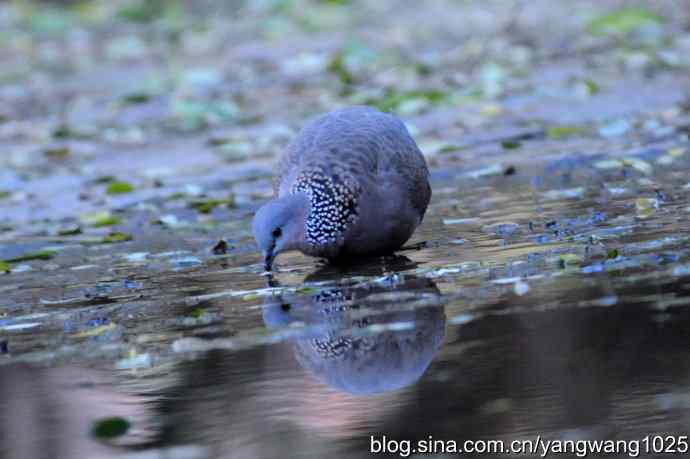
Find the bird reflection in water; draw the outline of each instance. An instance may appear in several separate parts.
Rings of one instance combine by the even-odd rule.
[[[263,315],[264,321],[270,329],[304,323],[304,333],[294,339],[293,348],[296,357],[301,366],[323,383],[335,389],[356,395],[374,394],[396,390],[411,385],[422,376],[441,347],[445,330],[445,315],[440,293],[432,280],[399,274],[388,274],[377,278],[375,282],[351,283],[322,288],[312,295],[285,294],[267,299]],[[317,273],[307,278],[308,283],[322,277]],[[273,286],[277,281],[271,280]]]

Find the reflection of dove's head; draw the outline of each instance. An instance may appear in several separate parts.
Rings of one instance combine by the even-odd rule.
[[[445,331],[445,316],[438,290],[430,280],[414,278],[393,285],[362,288],[327,288],[316,295],[273,302],[264,308],[264,320],[269,327],[283,326],[296,322],[304,322],[308,333],[296,340],[294,347],[296,356],[301,365],[320,380],[333,388],[354,394],[371,394],[395,390],[412,384],[422,376],[440,347]]]

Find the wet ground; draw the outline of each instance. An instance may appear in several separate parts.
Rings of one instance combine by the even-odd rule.
[[[371,434],[401,440],[434,439],[639,439],[656,434],[687,435],[690,425],[690,144],[690,3],[668,1],[633,9],[622,2],[472,2],[436,0],[420,6],[412,2],[280,1],[179,4],[175,2],[71,3],[68,7],[22,2],[0,2],[0,269],[0,458],[46,458],[367,457]],[[254,210],[270,196],[271,164],[307,118],[339,106],[363,103],[398,113],[410,128],[429,161],[434,195],[424,223],[400,254],[335,268],[294,253],[280,258],[274,280],[264,276],[249,226]]]

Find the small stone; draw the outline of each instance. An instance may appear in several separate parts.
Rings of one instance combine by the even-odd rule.
[[[549,200],[572,199],[578,199],[584,197],[585,189],[582,187],[576,187],[578,188],[566,189],[558,189],[550,190],[544,193],[544,199]]]
[[[212,248],[212,253],[216,255],[220,255],[227,254],[228,250],[228,245],[226,241],[222,239],[220,239]]]
[[[470,217],[470,218],[448,219],[443,219],[443,224],[446,225],[457,225],[472,224],[479,223],[480,219],[475,217]]]
[[[523,281],[519,281],[515,283],[514,284],[513,289],[516,295],[521,296],[525,295],[529,290],[530,289],[529,284]]]
[[[32,271],[34,269],[30,266],[32,265],[25,264],[21,264],[13,267],[12,270],[13,273],[20,273]]]
[[[135,252],[131,253],[124,256],[124,259],[128,261],[129,262],[141,262],[145,261],[149,254],[149,252]]]
[[[483,227],[484,231],[495,234],[502,237],[508,237],[514,235],[519,229],[519,224],[512,222],[499,222]]]
[[[153,366],[153,359],[151,355],[147,353],[143,354],[134,355],[128,358],[119,360],[115,364],[115,368],[118,370],[136,369],[143,368],[149,368]]]
[[[199,258],[192,256],[185,257],[177,258],[170,261],[179,268],[184,268],[196,266],[201,264],[203,262]]]
[[[599,134],[604,137],[616,137],[621,136],[626,133],[630,130],[632,126],[630,122],[624,119],[620,119],[609,123],[603,126],[599,130]]]
[[[502,175],[505,169],[503,165],[499,164],[495,164],[480,169],[471,171],[466,173],[468,177],[477,179],[483,177],[495,175]]]
[[[168,215],[161,216],[158,220],[159,223],[168,227],[173,228],[180,227],[181,223],[177,216],[173,214],[166,214]]]
[[[470,313],[464,313],[457,315],[449,319],[449,323],[453,325],[462,325],[470,322],[474,320],[475,316]]]

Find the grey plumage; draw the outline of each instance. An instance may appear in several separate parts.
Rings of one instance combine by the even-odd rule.
[[[393,116],[368,107],[352,107],[331,112],[308,123],[289,146],[278,165],[274,182],[274,199],[259,210],[253,223],[256,239],[266,258],[267,270],[278,253],[289,250],[298,250],[310,255],[331,258],[352,255],[392,252],[402,246],[421,222],[431,195],[426,164],[423,156],[402,122]]]

